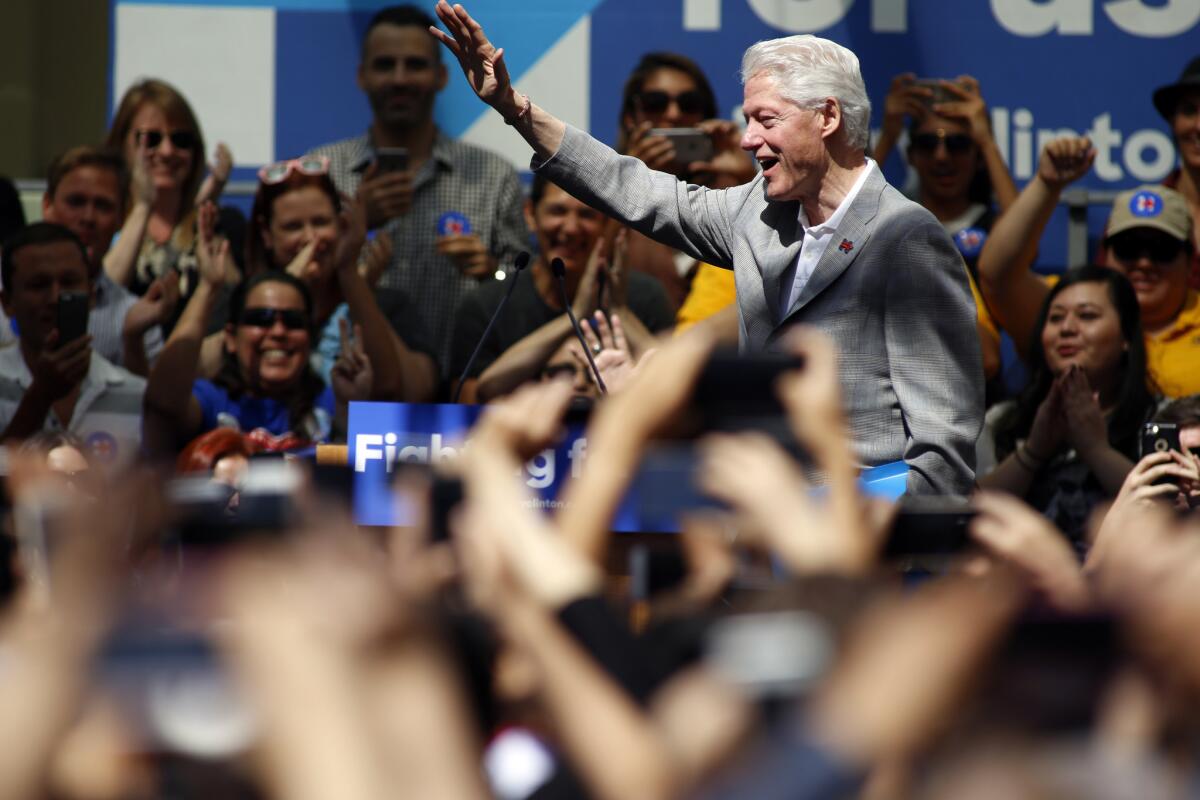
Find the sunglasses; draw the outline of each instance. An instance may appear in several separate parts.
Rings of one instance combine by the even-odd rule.
[[[184,150],[192,150],[196,143],[196,137],[191,131],[179,130],[167,133],[161,130],[141,129],[135,131],[135,141],[140,145],[150,150],[156,150],[167,137],[174,148]]]
[[[1113,253],[1117,259],[1123,262],[1136,262],[1145,254],[1155,263],[1166,264],[1175,260],[1183,250],[1184,244],[1178,240],[1165,235],[1144,234],[1118,235],[1110,243]]]
[[[964,134],[941,135],[934,133],[915,134],[911,139],[911,148],[918,152],[930,154],[936,152],[939,143],[943,142],[948,153],[954,155],[962,155],[969,151],[973,143],[970,137]]]
[[[287,330],[305,330],[309,327],[306,312],[296,309],[278,309],[262,307],[245,308],[239,318],[240,325],[267,329],[272,328],[277,321],[281,321]]]
[[[641,112],[648,114],[660,114],[665,112],[673,100],[681,113],[691,115],[704,115],[707,105],[703,94],[697,90],[690,90],[676,95],[671,95],[662,91],[647,91],[639,93],[635,98],[636,105]]]
[[[274,185],[283,182],[294,172],[298,174],[310,176],[328,175],[330,162],[328,156],[316,156],[276,162],[262,167],[257,174],[261,182],[266,185]]]

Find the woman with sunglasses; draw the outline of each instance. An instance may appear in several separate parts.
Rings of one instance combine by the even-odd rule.
[[[106,147],[123,154],[134,175],[126,222],[105,266],[110,278],[140,295],[145,293],[155,281],[175,269],[181,277],[180,311],[196,283],[196,214],[200,204],[218,199],[232,167],[232,157],[223,143],[218,145],[215,162],[206,180],[205,143],[195,114],[187,101],[173,86],[156,79],[146,79],[130,87],[121,99],[106,141]],[[244,222],[236,209],[223,209],[220,226],[231,236],[239,238]]]
[[[647,53],[635,67],[624,87],[619,122],[617,151],[641,159],[651,168],[678,175],[681,179],[711,188],[726,188],[747,182],[755,176],[754,164],[740,148],[740,130],[731,122],[719,120],[715,94],[706,76],[697,64],[686,56],[665,52]],[[727,289],[726,303],[733,303],[734,296],[732,272],[702,264],[630,230],[627,256],[631,265],[660,279],[675,310],[684,303],[698,270],[712,270],[725,280],[720,281]],[[709,135],[713,142],[714,154],[710,161],[688,164],[678,160],[674,144],[667,137],[650,135],[650,130],[697,128]],[[723,306],[719,301],[710,313]]]
[[[197,365],[208,317],[223,284],[229,244],[218,244],[206,235],[197,248],[200,282],[149,376],[144,400],[145,416],[144,436],[149,451],[173,452],[197,435],[220,426],[233,427],[255,436],[261,443],[293,446],[297,441],[323,442],[343,431],[348,401],[372,399],[373,367],[364,347],[362,328],[356,324],[352,340],[346,320],[342,321],[342,350],[327,385],[309,364],[314,340],[312,297],[304,282],[281,270],[264,271],[247,279],[234,290],[230,303],[230,320],[223,333],[223,362],[213,380],[197,379]]]
[[[884,106],[884,121],[873,158],[882,166],[896,145],[907,119],[909,138],[907,161],[917,175],[916,199],[940,220],[957,245],[974,277],[978,256],[998,214],[1004,212],[1018,195],[1015,186],[992,135],[988,112],[976,79],[965,75],[954,80],[920,81],[908,72],[894,78]]]
[[[309,156],[268,165],[259,170],[259,187],[253,204],[246,245],[247,273],[253,276],[269,270],[285,271],[305,282],[313,299],[313,318],[318,337],[314,347],[314,368],[326,382],[341,347],[340,322],[351,319],[363,327],[365,349],[376,369],[376,399],[416,402],[431,400],[437,388],[438,372],[408,295],[399,289],[371,289],[358,265],[367,232],[363,204],[340,197],[329,175],[329,157]],[[368,247],[368,254],[387,246],[385,233]]]

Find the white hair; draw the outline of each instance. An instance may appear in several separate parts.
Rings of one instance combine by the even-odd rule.
[[[869,136],[870,103],[860,71],[859,59],[851,50],[829,40],[806,34],[758,42],[746,51],[742,60],[741,77],[743,85],[759,74],[765,74],[775,81],[782,96],[801,107],[820,108],[829,97],[837,99],[842,111],[842,120],[847,142],[852,147],[866,150]]]

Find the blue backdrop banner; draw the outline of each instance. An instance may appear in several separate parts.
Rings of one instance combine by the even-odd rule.
[[[1066,131],[1091,135],[1098,151],[1096,166],[1082,185],[1113,190],[1163,179],[1177,160],[1169,129],[1150,103],[1152,89],[1174,81],[1188,59],[1200,53],[1200,0],[660,0],[477,0],[467,5],[505,52],[517,84],[544,106],[611,143],[616,135],[619,97],[624,80],[643,53],[658,50],[677,51],[698,60],[714,84],[723,115],[740,118],[738,68],[743,50],[755,41],[800,32],[821,34],[852,48],[860,57],[877,127],[891,76],[908,71],[930,78],[974,74],[990,106],[996,140],[1019,185],[1033,176],[1041,143]],[[354,83],[362,34],[372,13],[386,3],[369,0],[157,0],[114,0],[113,101],[137,76],[155,74],[176,82],[196,105],[210,140],[226,139],[243,168],[302,153],[317,144],[362,133],[369,120],[368,106]],[[436,111],[446,133],[497,149],[523,168],[529,160],[523,143],[473,97],[461,76],[453,73]],[[1064,225],[1056,224],[1042,250],[1043,264],[1060,267],[1065,256]],[[884,168],[892,183],[906,184],[906,168],[898,153]],[[1096,208],[1090,217],[1094,234],[1100,230],[1108,209]],[[432,11],[431,0],[416,3]]]

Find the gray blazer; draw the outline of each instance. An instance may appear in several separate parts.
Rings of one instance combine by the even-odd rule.
[[[975,447],[983,417],[983,373],[974,304],[964,264],[947,234],[932,214],[888,185],[877,168],[867,179],[810,278],[786,313],[781,314],[781,279],[799,257],[803,235],[798,202],[768,202],[761,174],[745,185],[725,190],[709,190],[651,170],[636,158],[624,157],[580,131],[569,127],[558,153],[533,168],[578,198],[647,235],[707,263],[734,270],[743,352],[775,350],[786,327],[795,323],[811,324],[833,337],[839,348],[844,400],[859,459],[868,466],[903,459],[908,466],[907,492],[967,494],[974,482]]]

